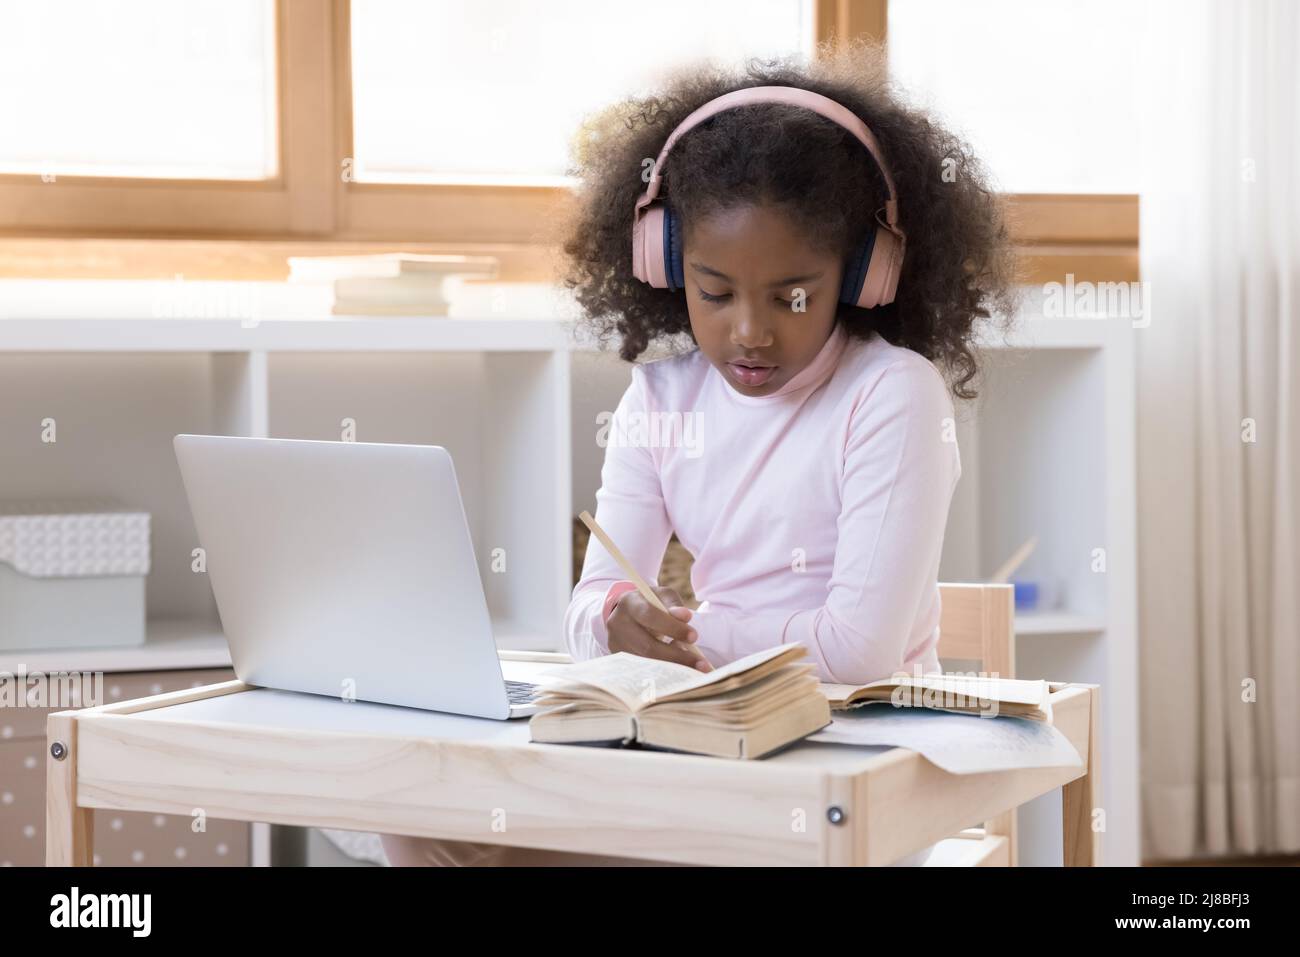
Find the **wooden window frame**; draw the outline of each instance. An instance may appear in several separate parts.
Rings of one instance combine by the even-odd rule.
[[[536,185],[358,183],[348,176],[353,149],[349,0],[276,0],[276,25],[279,173],[275,178],[254,182],[66,176],[47,184],[34,175],[0,175],[0,276],[99,275],[150,277],[223,275],[235,278],[282,278],[285,256],[303,252],[402,249],[488,253],[503,259],[502,279],[550,279],[549,229],[572,200],[565,187]],[[1136,280],[1138,257],[1138,204],[1136,195],[1008,194],[1006,198],[1011,235],[1020,250],[1025,282],[1046,282],[1074,273],[1076,280]],[[814,38],[820,43],[859,35],[887,41],[888,0],[814,0]]]
[[[333,38],[336,63],[334,97],[338,148],[335,238],[354,241],[404,239],[435,243],[537,244],[547,242],[547,227],[568,202],[570,193],[564,186],[469,184],[422,184],[359,182],[345,178],[341,171],[354,155],[351,68],[351,0],[334,0]]]
[[[1019,253],[1022,280],[1028,284],[1061,281],[1066,274],[1072,274],[1077,281],[1136,281],[1139,277],[1139,202],[1136,194],[1010,193],[1005,195],[1009,231]],[[887,49],[888,0],[815,0],[816,37],[819,42],[835,42],[837,37],[870,37],[884,44]]]
[[[275,234],[327,235],[333,229],[333,211],[328,202],[331,152],[329,125],[320,122],[327,112],[333,73],[329,40],[329,5],[308,0],[276,0],[278,172],[274,178],[254,181],[58,175],[52,182],[43,182],[39,175],[0,174],[0,235],[47,236],[249,236]]]

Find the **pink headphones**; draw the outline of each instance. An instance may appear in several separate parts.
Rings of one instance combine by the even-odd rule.
[[[852,133],[869,151],[883,175],[889,195],[884,207],[875,214],[877,226],[846,263],[839,301],[868,309],[894,301],[907,238],[897,225],[897,196],[894,183],[875,137],[860,118],[840,104],[817,93],[792,86],[760,86],[729,92],[703,105],[686,117],[668,137],[652,168],[647,189],[635,205],[632,241],[633,276],[655,288],[681,289],[685,286],[680,221],[666,202],[657,200],[665,161],[676,141],[686,132],[717,113],[742,106],[763,103],[781,103],[804,107],[826,117]]]

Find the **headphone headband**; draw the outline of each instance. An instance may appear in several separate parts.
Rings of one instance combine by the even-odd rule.
[[[682,250],[681,222],[666,202],[658,200],[665,161],[680,137],[704,121],[722,111],[748,105],[770,103],[791,105],[809,109],[849,131],[869,151],[884,180],[888,195],[883,208],[874,212],[875,227],[869,231],[866,240],[852,253],[843,275],[839,301],[870,309],[894,301],[906,245],[906,236],[898,226],[898,202],[894,180],[875,136],[858,116],[837,102],[812,91],[790,86],[759,86],[734,91],[715,98],[693,111],[671,132],[654,162],[646,188],[634,207],[631,250],[633,277],[657,288],[680,289],[685,283]]]
[[[664,144],[652,168],[647,190],[637,202],[635,210],[640,211],[657,197],[662,181],[662,169],[669,153],[681,136],[709,118],[721,112],[742,106],[765,103],[787,104],[806,108],[834,122],[854,135],[868,150],[884,178],[888,193],[884,209],[886,224],[897,233],[897,194],[891,173],[883,158],[883,153],[874,135],[858,116],[837,102],[815,92],[796,87],[782,86],[757,86],[729,92],[706,103],[687,116],[671,133]]]

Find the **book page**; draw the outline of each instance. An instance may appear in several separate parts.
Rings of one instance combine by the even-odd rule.
[[[834,712],[831,726],[809,736],[808,741],[847,745],[888,745],[916,751],[949,773],[964,774],[1016,769],[1068,766],[1082,767],[1083,763],[1076,749],[1060,730],[1049,724],[1010,716],[984,717],[977,715],[962,715],[928,709],[868,706],[847,712]]]
[[[540,674],[537,680],[544,690],[575,685],[585,685],[602,689],[615,697],[631,711],[636,712],[660,699],[679,692],[707,686],[751,669],[767,661],[797,649],[804,654],[801,644],[788,644],[765,649],[705,673],[685,665],[621,652],[571,664],[561,665]]]
[[[1049,693],[1046,681],[1041,679],[1015,679],[996,677],[938,673],[920,676],[901,676],[877,680],[864,685],[822,683],[821,688],[832,705],[843,705],[857,694],[860,701],[868,696],[859,693],[874,689],[890,690],[900,687],[904,688],[925,689],[958,700],[975,701],[993,701],[1022,704],[1045,708]],[[912,696],[908,695],[902,700],[911,700]]]

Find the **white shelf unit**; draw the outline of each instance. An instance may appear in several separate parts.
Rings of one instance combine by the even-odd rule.
[[[1104,864],[1136,867],[1140,862],[1136,575],[1135,380],[1131,323],[1113,320],[1037,318],[1024,314],[1009,341],[985,343],[986,378],[978,400],[959,413],[958,438],[964,473],[950,513],[940,574],[945,581],[976,581],[992,574],[1028,537],[1037,536],[1037,547],[1012,577],[1040,583],[1040,607],[1016,613],[1016,674],[1101,684],[1102,692]],[[1031,866],[1061,863],[1059,790],[1030,802],[1019,810],[1019,864]]]
[[[1101,683],[1106,864],[1139,864],[1138,802],[1134,392],[1131,326],[1113,321],[1045,319],[1024,315],[1010,338],[985,340],[980,351],[986,370],[980,399],[957,408],[957,434],[964,472],[950,511],[940,577],[953,582],[986,580],[1031,534],[1038,537],[1037,548],[1015,577],[1051,583],[1060,603],[1016,614],[1018,675]],[[585,348],[573,356],[574,512],[593,505],[604,453],[595,443],[597,413],[612,410],[630,381],[630,367],[612,354]],[[1060,790],[1027,804],[1020,812],[1020,864],[1060,864]],[[1106,573],[1093,572],[1094,548],[1105,548]],[[944,662],[952,670],[970,670],[969,662]]]
[[[218,622],[196,618],[170,619],[151,618],[147,621],[145,643],[134,647],[114,647],[21,651],[8,652],[0,656],[0,672],[16,673],[21,666],[29,672],[38,671],[47,673],[80,671],[109,673],[226,668],[232,666],[227,644]]]
[[[58,664],[103,671],[229,666],[207,578],[190,570],[196,538],[170,442],[177,432],[341,440],[344,419],[354,420],[356,441],[441,444],[453,454],[499,644],[511,648],[556,648],[570,588],[568,347],[564,331],[557,322],[493,319],[282,319],[245,325],[233,320],[31,318],[0,320],[0,434],[3,438],[0,499],[70,499],[107,496],[152,513],[152,568],[147,581],[148,640],[141,648],[6,655],[31,669]],[[57,442],[41,442],[42,420],[55,419]]]

